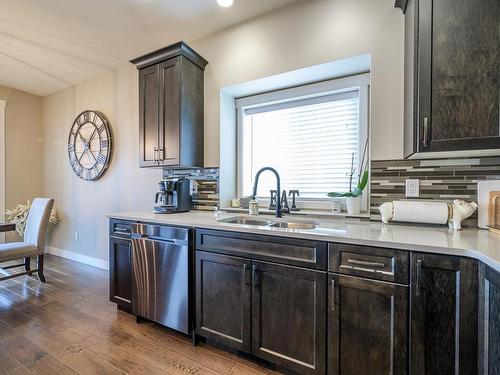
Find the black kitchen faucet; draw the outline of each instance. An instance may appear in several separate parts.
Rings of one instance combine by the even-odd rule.
[[[263,167],[256,173],[253,190],[253,199],[255,199],[257,194],[257,190],[259,178],[261,173],[267,170],[271,171],[276,177],[277,185],[277,189],[276,187],[277,192],[281,192],[280,187],[280,177],[278,173],[274,168],[270,167]],[[275,216],[278,218],[282,218],[282,212],[281,199],[278,198],[276,202],[276,212]]]

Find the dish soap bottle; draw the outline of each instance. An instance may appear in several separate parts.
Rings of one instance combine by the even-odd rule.
[[[252,197],[252,200],[250,200],[249,205],[249,215],[258,215],[259,213],[259,204],[255,197]]]

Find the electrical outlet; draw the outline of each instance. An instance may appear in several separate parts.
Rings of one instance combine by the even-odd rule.
[[[74,235],[74,241],[77,242],[79,241],[79,232],[75,232]]]
[[[409,198],[414,198],[419,197],[419,179],[406,179],[406,197]]]
[[[196,180],[191,180],[191,194],[194,195],[198,193],[198,184]]]

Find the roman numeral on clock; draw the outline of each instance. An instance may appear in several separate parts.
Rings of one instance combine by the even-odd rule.
[[[106,160],[106,156],[103,154],[99,154],[97,158],[97,162],[103,164],[105,164]]]
[[[84,112],[83,115],[83,122],[85,123],[90,121],[90,113],[88,112]]]

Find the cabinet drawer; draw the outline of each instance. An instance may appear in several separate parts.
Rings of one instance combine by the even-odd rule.
[[[326,270],[327,244],[324,242],[263,235],[211,230],[196,229],[196,249],[206,251],[240,256],[255,259],[265,260],[299,266],[317,269]]]
[[[132,222],[128,221],[112,219],[110,219],[110,236],[119,237],[130,237],[131,233],[131,228]]]
[[[363,277],[380,280],[394,282],[402,284],[408,284],[409,278],[409,252],[390,249],[355,245],[329,243],[329,250],[328,270],[332,272]]]

